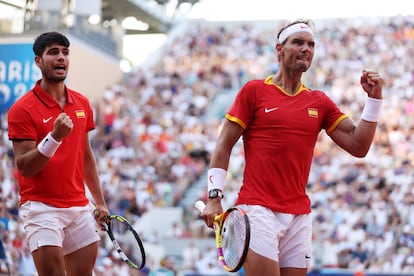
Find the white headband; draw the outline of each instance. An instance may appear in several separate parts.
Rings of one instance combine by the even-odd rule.
[[[279,36],[279,43],[284,43],[288,37],[295,33],[300,32],[306,32],[312,35],[313,37],[313,33],[311,29],[307,24],[301,23],[297,23],[288,27],[281,32]]]

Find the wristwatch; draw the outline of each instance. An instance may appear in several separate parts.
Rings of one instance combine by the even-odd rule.
[[[208,198],[215,198],[219,197],[222,198],[224,197],[222,191],[218,189],[213,189],[209,191],[208,194]]]

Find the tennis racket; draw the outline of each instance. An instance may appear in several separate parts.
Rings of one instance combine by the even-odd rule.
[[[219,261],[225,270],[229,272],[236,272],[241,268],[245,260],[249,246],[250,238],[250,226],[248,217],[244,211],[236,207],[231,207],[223,213],[215,217],[213,225],[215,233],[217,254]],[[195,204],[195,208],[202,212],[205,207],[205,203],[201,201],[197,201]]]
[[[145,265],[145,260],[146,256],[143,244],[138,234],[132,226],[124,217],[117,215],[108,215],[105,219],[104,227],[115,249],[118,253],[123,261],[129,265],[132,269],[141,270]]]

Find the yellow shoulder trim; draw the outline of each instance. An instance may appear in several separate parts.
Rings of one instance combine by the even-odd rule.
[[[246,129],[247,125],[241,120],[240,119],[230,115],[231,114],[226,114],[225,117],[227,119],[230,121],[234,122],[241,126],[244,129]]]
[[[349,117],[347,114],[345,114],[341,116],[331,125],[332,126],[328,128],[326,132],[327,132],[328,135],[336,128],[341,121]]]
[[[271,81],[273,76],[271,75],[267,77],[264,81],[264,83],[270,85],[274,85]]]

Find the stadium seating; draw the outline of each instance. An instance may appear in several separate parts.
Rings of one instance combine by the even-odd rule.
[[[183,212],[174,232],[171,223],[159,227],[168,227],[171,231],[144,235],[145,243],[157,245],[153,251],[170,253],[169,257],[175,260],[177,275],[203,274],[214,269],[223,274],[208,241],[212,236],[191,206],[191,200],[205,199],[205,185],[194,190],[195,183],[203,183],[204,176],[222,118],[235,93],[246,80],[265,77],[278,70],[274,51],[275,31],[282,21],[223,23],[198,21],[189,23],[185,32],[167,43],[149,68],[136,68],[126,77],[124,82],[115,84],[106,91],[96,106],[97,129],[92,138],[92,145],[97,157],[103,187],[110,210],[137,221],[153,210],[177,208]],[[307,86],[324,90],[355,121],[359,120],[365,96],[360,87],[359,78],[362,68],[367,67],[381,71],[384,77],[384,102],[377,134],[368,156],[363,159],[355,159],[334,145],[325,133],[321,133],[315,150],[308,190],[311,197],[314,216],[314,255],[311,272],[335,271],[351,275],[356,271],[364,271],[367,275],[382,274],[414,273],[414,143],[413,138],[414,114],[414,66],[411,58],[414,54],[414,17],[397,17],[315,20],[317,39],[314,62],[304,81]],[[13,177],[13,162],[7,138],[6,116],[2,114],[1,177],[3,177],[1,216],[6,218],[8,227],[5,242],[9,258],[17,270],[23,252],[21,228],[17,215],[16,183]],[[242,177],[243,151],[239,142],[233,151],[226,188],[225,207],[233,204]],[[187,257],[191,240],[199,247],[195,260]],[[100,257],[112,257],[108,244],[103,243]],[[149,259],[148,266],[156,266],[156,261]]]

